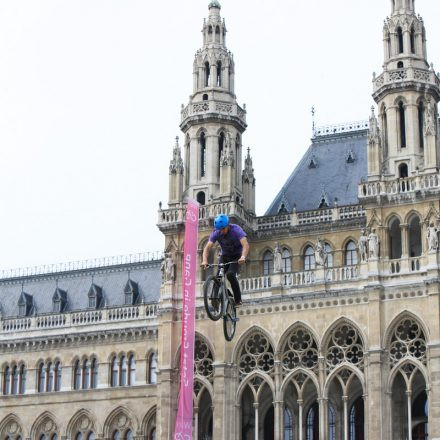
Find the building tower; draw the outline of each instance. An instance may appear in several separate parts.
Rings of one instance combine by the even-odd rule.
[[[193,78],[193,91],[188,105],[182,109],[180,127],[184,134],[183,152],[184,160],[184,173],[182,198],[190,197],[196,200],[202,205],[233,201],[239,205],[253,206],[243,199],[242,168],[242,134],[246,128],[246,111],[237,104],[234,88],[234,77],[235,73],[233,56],[226,46],[226,25],[220,14],[221,6],[217,0],[212,0],[209,5],[209,17],[204,20],[202,32],[203,36],[203,47],[196,52],[194,61]],[[169,205],[173,206],[183,200],[169,199]]]
[[[437,104],[440,99],[439,79],[427,60],[426,35],[424,24],[420,15],[416,15],[414,7],[415,0],[391,0],[391,16],[385,20],[383,31],[384,51],[384,61],[382,75],[373,78],[373,97],[378,105],[380,134],[376,123],[370,119],[373,124],[369,140],[369,180],[402,178],[416,175],[420,173],[431,173],[436,171],[439,166],[437,120]]]

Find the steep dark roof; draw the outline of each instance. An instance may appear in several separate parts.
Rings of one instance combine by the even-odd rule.
[[[93,284],[102,290],[103,302],[108,307],[124,305],[124,290],[127,285],[127,280],[132,280],[131,286],[135,285],[139,293],[138,302],[157,302],[159,298],[161,279],[160,265],[162,260],[155,260],[146,262],[125,264],[96,268],[38,275],[5,279],[0,279],[0,310],[3,317],[11,317],[18,316],[18,302],[23,290],[32,298],[36,314],[49,313],[53,312],[53,298],[56,288],[66,293],[67,304],[66,311],[84,310],[88,309],[88,294]]]
[[[278,194],[267,210],[266,215],[275,215],[283,208],[290,213],[294,208],[298,211],[304,211],[318,209],[323,201],[332,207],[336,198],[338,206],[357,204],[357,184],[367,176],[367,129],[341,133],[327,133],[313,137],[311,145]]]

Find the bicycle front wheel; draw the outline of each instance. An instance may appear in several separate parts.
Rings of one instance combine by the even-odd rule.
[[[221,290],[221,283],[216,276],[211,275],[207,279],[204,284],[203,288],[204,292],[204,301],[205,309],[209,318],[214,321],[221,319],[223,308],[223,296]]]
[[[226,310],[225,314],[223,318],[223,328],[225,339],[231,342],[235,335],[237,318],[236,317],[236,310],[232,302],[228,299],[226,306]]]

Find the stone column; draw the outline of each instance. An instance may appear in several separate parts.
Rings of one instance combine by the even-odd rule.
[[[274,408],[274,439],[277,440],[283,440],[283,430],[284,426],[283,419],[283,401],[275,401],[273,402]]]
[[[328,436],[328,399],[326,398],[318,398],[319,410],[319,439],[322,440],[327,440]]]
[[[226,364],[214,364],[214,390],[213,413],[213,438],[216,440],[226,439],[227,423],[228,420],[226,412],[227,410],[226,405],[228,392],[225,374]]]
[[[255,440],[259,440],[259,417],[258,408],[259,404],[257,403],[253,403],[254,409],[255,427],[254,434],[254,438]]]
[[[210,87],[215,87],[216,85],[217,76],[216,75],[216,65],[214,64],[213,63],[210,67]]]
[[[196,406],[194,406],[194,423],[193,434],[193,438],[197,440],[198,438],[198,416],[199,416],[198,412],[199,408]]]
[[[403,222],[400,226],[401,234],[402,251],[401,260],[401,273],[405,273],[409,272],[409,260],[408,262],[409,254],[409,238],[408,233],[409,225],[407,224],[403,224]]]
[[[297,402],[299,407],[298,414],[298,429],[299,433],[298,440],[303,440],[303,401],[302,399],[298,399]]]
[[[407,399],[407,420],[408,440],[412,440],[412,407],[411,403],[412,395],[412,391],[408,390],[406,391]]]
[[[391,106],[387,108],[387,120],[388,150],[390,158],[395,158],[397,155],[397,147],[399,144],[398,139],[398,135],[399,131],[397,114],[398,106]],[[390,160],[390,173],[395,171],[394,163]]]
[[[349,440],[348,435],[348,396],[344,395],[343,397],[342,395],[343,407],[343,430],[344,440]]]

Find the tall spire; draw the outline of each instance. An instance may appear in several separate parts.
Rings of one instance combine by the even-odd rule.
[[[381,137],[381,176],[391,179],[422,172],[429,173],[434,172],[440,164],[436,146],[436,133],[432,135],[426,132],[426,116],[429,109],[434,115],[436,121],[437,105],[440,99],[440,80],[429,63],[427,57],[426,31],[421,16],[416,14],[414,7],[414,0],[391,0],[391,16],[385,20],[383,29],[384,57],[383,72],[377,77],[373,75],[373,97],[378,105]],[[374,172],[368,174],[377,178],[377,154],[374,154]]]

